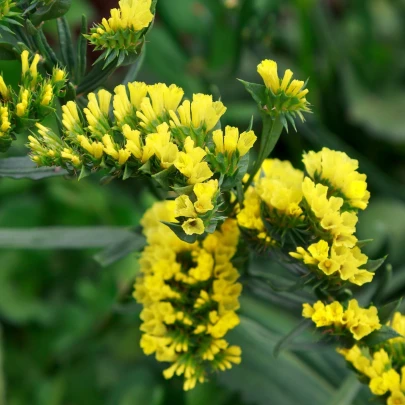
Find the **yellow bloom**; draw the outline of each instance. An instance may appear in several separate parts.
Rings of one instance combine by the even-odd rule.
[[[104,147],[102,143],[100,142],[93,141],[89,141],[89,139],[82,135],[78,135],[77,138],[80,143],[81,147],[91,154],[94,158],[99,159],[102,157],[104,151]]]
[[[394,391],[388,399],[387,401],[387,405],[405,405],[405,397],[404,393],[398,390],[396,391]]]
[[[9,130],[11,127],[11,123],[9,120],[9,112],[7,107],[0,106],[0,137],[4,136]]]
[[[26,115],[27,113],[29,103],[30,93],[28,89],[23,89],[20,93],[20,101],[16,106],[16,113],[18,117],[22,117]]]
[[[178,147],[174,143],[170,142],[171,136],[168,124],[164,123],[157,126],[156,131],[158,132],[149,134],[146,138],[146,146],[151,149],[156,156],[159,160],[162,168],[167,168],[173,165],[177,159],[178,155]]]
[[[4,81],[3,77],[0,74],[0,93],[3,99],[8,99],[10,94],[9,90],[7,86]]]
[[[359,307],[356,300],[352,299],[349,303],[348,308],[344,310],[340,303],[336,301],[325,306],[320,300],[312,307],[308,304],[303,304],[303,316],[307,318],[311,318],[317,327],[323,327],[333,325],[338,328],[344,328],[349,331],[356,340],[360,340],[374,331],[381,328],[376,307],[372,306],[370,308],[366,309]]]
[[[182,216],[187,217],[195,218],[197,215],[194,208],[193,204],[190,199],[187,195],[182,195],[175,199],[176,207],[174,213],[176,217]]]
[[[225,154],[231,155],[238,149],[240,156],[243,156],[251,149],[257,138],[253,131],[244,132],[239,135],[239,130],[235,127],[225,126],[225,136],[222,130],[217,130],[213,132],[213,140],[216,147],[215,152]]]
[[[308,92],[308,89],[303,89],[305,83],[303,81],[293,80],[291,81],[293,74],[292,70],[286,69],[283,79],[279,79],[278,72],[277,63],[272,60],[264,60],[258,65],[257,70],[260,75],[265,83],[266,87],[270,89],[275,94],[280,92],[284,92],[288,96],[298,97],[297,98],[306,102],[305,97]]]
[[[199,218],[191,218],[187,220],[182,224],[182,227],[184,231],[187,235],[191,235],[195,234],[200,235],[204,233],[205,229],[203,221]]]
[[[214,205],[212,204],[212,200],[218,189],[218,180],[211,180],[204,183],[200,183],[196,184],[193,188],[194,193],[198,199],[194,204],[195,210],[199,213],[205,213],[213,209]]]
[[[53,98],[53,89],[52,85],[48,83],[49,84],[45,85],[43,92],[42,100],[41,101],[41,105],[46,106],[48,106],[51,102]]]
[[[172,127],[191,126],[196,129],[198,128],[202,128],[206,131],[213,129],[218,122],[221,116],[225,113],[226,109],[222,102],[219,101],[213,102],[211,95],[199,94],[194,94],[192,102],[185,100],[177,110],[177,115],[173,108],[170,112],[170,116],[172,120],[170,123]]]
[[[257,193],[270,209],[275,209],[279,212],[291,216],[300,216],[303,212],[298,206],[302,199],[302,185],[303,175],[302,171],[293,168],[290,162],[286,161],[281,161],[277,159],[266,159],[263,163],[261,170],[261,175],[257,176],[255,181]]]
[[[320,152],[316,153],[311,151],[303,155],[303,161],[307,172],[312,179],[319,179],[320,182],[325,181],[344,196],[353,208],[366,209],[370,195],[367,189],[366,176],[357,172],[358,166],[358,161],[350,158],[343,152],[334,151],[324,147]]]
[[[222,227],[204,241],[191,244],[180,241],[171,230],[159,221],[174,221],[176,203],[168,201],[155,204],[145,215],[142,221],[149,245],[145,248],[140,259],[141,275],[136,281],[134,296],[143,306],[141,314],[142,326],[141,347],[146,355],[154,354],[157,360],[171,363],[162,373],[166,379],[172,378],[176,375],[184,377],[184,390],[190,390],[198,383],[206,381],[209,372],[231,368],[232,364],[239,364],[241,360],[241,351],[239,347],[229,345],[225,338],[226,333],[240,322],[235,310],[239,307],[238,298],[241,292],[241,285],[235,281],[240,276],[231,263],[239,238],[238,229],[234,220],[227,220]],[[224,266],[222,259],[226,260],[232,272],[237,274],[230,282],[228,276],[221,270]],[[174,284],[179,287],[177,292],[172,288]],[[174,335],[169,330],[179,332]],[[189,293],[191,287],[194,294]],[[204,282],[204,289],[200,281]]]
[[[72,101],[69,101],[66,105],[62,106],[62,112],[63,110],[62,118],[62,122],[64,126],[68,131],[73,132],[77,131],[76,132],[80,131],[81,125],[80,119],[79,117],[76,103]]]

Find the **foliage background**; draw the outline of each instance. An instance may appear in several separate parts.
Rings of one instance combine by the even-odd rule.
[[[165,381],[161,375],[162,366],[143,355],[139,347],[139,308],[133,301],[130,293],[137,270],[136,254],[132,254],[110,266],[102,266],[92,257],[103,249],[74,249],[77,245],[94,246],[101,237],[108,239],[112,227],[132,227],[137,225],[142,214],[155,198],[149,184],[133,180],[100,186],[96,176],[77,182],[57,177],[39,181],[0,179],[0,313],[1,337],[0,366],[0,404],[23,405],[204,405],[269,405],[312,404],[343,405],[368,403],[368,391],[360,387],[332,348],[315,346],[316,336],[308,332],[276,359],[272,355],[275,343],[298,323],[301,303],[309,293],[276,293],[252,277],[246,278],[241,309],[242,324],[233,332],[232,340],[243,348],[243,364],[184,395],[179,381]],[[189,96],[194,92],[210,92],[223,100],[228,109],[223,124],[239,125],[244,130],[254,114],[256,131],[260,132],[260,121],[253,102],[235,78],[257,81],[256,64],[265,57],[277,60],[281,70],[290,67],[298,78],[309,77],[310,100],[314,112],[296,133],[283,134],[274,156],[291,160],[299,167],[301,151],[326,146],[346,152],[359,160],[361,170],[367,174],[372,196],[370,207],[360,216],[359,239],[374,238],[367,252],[374,259],[387,252],[394,274],[383,289],[387,272],[380,268],[378,280],[358,298],[367,300],[378,290],[377,301],[387,302],[405,293],[405,114],[405,23],[405,2],[401,0],[373,0],[361,1],[339,0],[159,0],[156,24],[149,35],[145,61],[138,78],[150,83],[159,81],[181,85]],[[49,249],[43,239],[44,234],[34,230],[34,239],[13,238],[9,228],[22,229],[48,226],[67,226],[55,240],[64,238],[72,242],[71,249]],[[75,0],[67,18],[78,29],[81,15],[86,12],[90,21],[97,21],[115,6],[115,1]],[[280,278],[288,285],[288,275],[277,264],[255,258],[251,266],[251,273]],[[17,82],[20,67],[18,62],[4,62],[0,64],[6,80]],[[23,135],[7,156],[26,155]],[[122,68],[106,86],[110,88],[124,79],[127,72]],[[83,227],[106,226],[101,233],[74,233]],[[47,28],[51,38],[56,30],[51,22]]]

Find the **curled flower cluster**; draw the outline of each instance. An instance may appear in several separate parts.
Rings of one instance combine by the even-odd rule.
[[[243,287],[237,281],[239,273],[232,263],[232,258],[236,255],[239,236],[236,220],[229,219],[224,222],[220,229],[206,237],[203,241],[189,244],[182,241],[167,227],[159,221],[175,221],[175,203],[171,201],[157,203],[146,213],[142,221],[143,228],[148,244],[140,257],[141,276],[136,280],[134,298],[144,306],[140,316],[143,322],[141,327],[142,333],[141,346],[146,355],[155,354],[157,360],[171,364],[163,373],[165,378],[171,378],[175,375],[184,375],[184,390],[193,389],[197,382],[201,383],[207,380],[209,372],[226,370],[232,367],[232,363],[239,364],[241,360],[241,349],[237,346],[230,346],[225,337],[227,332],[239,324],[239,318],[236,313],[239,307],[238,298]]]
[[[355,209],[357,201],[345,206],[345,200],[349,204],[354,198],[350,191],[356,188],[364,190],[358,194],[363,201],[369,198],[364,176],[356,171],[358,161],[353,161],[343,153],[324,149],[319,155],[313,152],[305,154],[303,159],[308,177],[301,171],[293,168],[290,162],[273,159],[265,160],[260,171],[255,177],[253,185],[246,192],[244,206],[237,215],[238,222],[244,234],[255,241],[265,241],[268,246],[283,252],[305,265],[307,269],[319,279],[323,278],[330,284],[341,284],[345,282],[361,285],[372,281],[373,273],[367,270],[368,259],[356,245],[357,239],[354,234],[356,230],[357,216]],[[314,161],[325,155],[335,163],[334,168],[336,172],[345,171],[346,177],[342,179],[326,170],[317,170]],[[320,183],[321,180],[331,186]],[[340,196],[333,196],[338,192]],[[349,164],[351,171],[347,168]]]
[[[313,306],[307,303],[303,304],[303,317],[311,319],[315,324],[317,328],[325,328],[332,329],[332,334],[342,335],[350,333],[355,340],[360,340],[374,331],[382,328],[377,313],[377,308],[373,306],[367,309],[359,307],[357,300],[350,300],[346,309],[337,301],[327,305],[318,300]]]
[[[184,91],[178,86],[161,84],[149,85],[139,82],[116,86],[113,95],[105,90],[89,94],[83,119],[75,102],[68,102],[63,108],[63,119],[64,133],[61,139],[49,129],[37,124],[38,132],[30,138],[31,157],[40,166],[61,166],[73,172],[80,170],[86,173],[107,167],[114,176],[126,178],[142,174],[151,175],[165,190],[172,189],[181,196],[177,201],[177,215],[181,219],[182,231],[187,235],[196,235],[214,231],[218,220],[217,215],[219,190],[231,189],[247,171],[248,152],[257,138],[251,130],[240,134],[237,128],[226,127],[224,133],[218,128],[220,119],[226,110],[221,101],[213,101],[212,96],[203,94],[194,94],[192,100],[183,100]]]
[[[268,113],[273,116],[282,116],[284,126],[287,126],[287,120],[291,122],[294,126],[294,119],[297,115],[304,122],[303,112],[310,112],[309,104],[306,98],[308,91],[305,87],[306,82],[298,80],[292,80],[293,73],[289,68],[285,72],[283,78],[278,77],[278,67],[276,62],[272,60],[264,60],[258,65],[257,70],[265,83],[266,91],[266,96],[264,104]]]
[[[111,8],[111,15],[109,19],[103,18],[101,24],[97,24],[90,30],[90,34],[86,36],[90,43],[94,45],[96,50],[103,50],[107,49],[106,57],[112,52],[117,52],[122,51],[124,55],[130,52],[137,52],[142,42],[145,29],[149,26],[154,16],[151,10],[152,4],[152,0],[123,0],[119,1],[119,8]]]
[[[51,77],[45,78],[38,72],[38,65],[41,59],[39,54],[35,54],[30,63],[30,57],[29,52],[25,50],[21,53],[22,71],[22,75],[17,94],[12,87],[6,84],[2,76],[0,76],[0,151],[6,151],[10,146],[14,137],[13,133],[18,130],[32,127],[34,123],[43,120],[45,116],[54,111],[53,105],[55,97],[62,96],[66,81],[66,75],[65,71],[56,67],[54,69]]]
[[[398,334],[403,335],[388,340],[383,343],[370,348],[356,345],[349,349],[338,349],[339,353],[343,355],[348,363],[355,369],[362,381],[366,381],[372,393],[386,401],[386,405],[405,405],[405,370],[403,353],[405,348],[405,317],[397,311],[389,324]]]

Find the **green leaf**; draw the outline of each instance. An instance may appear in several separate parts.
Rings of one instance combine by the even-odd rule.
[[[401,337],[403,335],[401,335],[392,328],[386,325],[384,325],[378,330],[373,332],[364,338],[362,340],[363,343],[370,347],[380,344],[390,339],[397,337]]]
[[[266,92],[266,88],[264,85],[260,84],[252,83],[244,81],[245,80],[238,79],[244,86],[245,88],[251,95],[255,102],[261,106],[266,104],[266,99],[267,97]]]
[[[356,397],[358,393],[361,388],[361,384],[357,377],[355,373],[351,373],[343,382],[343,383],[337,392],[333,395],[331,399],[327,405],[346,405],[351,404]]]
[[[116,262],[130,254],[130,253],[142,250],[146,244],[146,240],[144,236],[138,233],[132,233],[126,238],[116,243],[114,243],[109,246],[104,250],[96,254],[94,258],[101,266],[105,267],[110,265]]]
[[[130,230],[124,227],[117,227],[100,226],[96,227],[48,227],[23,229],[7,228],[0,228],[0,248],[17,249],[76,249],[103,248],[127,239],[134,236]]]
[[[177,170],[175,166],[173,165],[167,169],[163,170],[160,172],[154,175],[152,175],[152,177],[163,189],[168,190],[170,186],[170,181],[173,175],[176,171]]]
[[[366,264],[362,266],[362,269],[365,269],[371,272],[375,272],[385,261],[388,256],[389,255],[387,255],[382,258],[374,260],[371,260],[369,259]]]
[[[82,80],[77,88],[77,95],[88,94],[86,93],[96,90],[100,86],[105,83],[108,78],[116,69],[115,64],[110,64],[103,70],[103,64],[99,63],[94,66],[91,70]]]
[[[83,34],[87,34],[88,28],[88,23],[86,15],[82,15],[81,27],[81,31],[78,39],[77,48],[77,63],[76,78],[76,82],[80,82],[84,76],[86,71],[87,63],[87,41]]]
[[[64,65],[66,66],[70,74],[71,78],[74,76],[76,63],[75,58],[72,39],[69,25],[65,17],[57,18],[57,26],[59,38],[59,44]]]
[[[79,177],[78,178],[79,181],[84,178],[90,175],[91,175],[91,170],[89,169],[84,165],[82,165],[82,166]]]
[[[273,356],[277,357],[282,349],[292,343],[293,339],[302,334],[302,332],[309,328],[312,324],[312,320],[308,319],[303,319],[299,324],[280,340],[279,341],[275,346],[273,352]]]
[[[195,235],[187,235],[184,231],[180,224],[177,224],[164,221],[160,221],[166,225],[175,233],[177,237],[185,242],[189,243],[193,243],[198,239],[198,235],[194,234]]]
[[[28,157],[12,157],[10,158],[0,159],[0,177],[7,177],[17,179],[26,179],[37,180],[50,177],[56,176],[60,176],[68,174],[64,169],[58,168],[42,167],[38,168],[35,163],[31,161]]]
[[[366,239],[362,240],[358,240],[356,244],[357,247],[360,248],[361,248],[367,245],[372,242],[373,242],[374,239]]]
[[[141,68],[142,68],[144,60],[145,60],[146,49],[146,45],[145,43],[137,59],[131,64],[127,73],[122,83],[125,84],[135,81]]]
[[[402,298],[399,299],[384,305],[378,308],[378,315],[381,324],[385,324],[390,320],[392,316],[398,309],[402,301]]]
[[[34,25],[38,26],[42,22],[47,20],[56,19],[65,15],[68,11],[71,5],[72,0],[52,0],[49,5],[45,5],[37,9],[35,13],[30,16],[31,21]]]

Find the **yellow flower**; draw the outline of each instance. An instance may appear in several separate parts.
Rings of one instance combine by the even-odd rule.
[[[195,234],[200,235],[204,233],[205,229],[203,221],[199,218],[191,218],[187,220],[182,224],[182,227],[184,231],[187,235],[191,235]]]
[[[171,136],[168,124],[164,123],[157,126],[156,131],[158,132],[149,134],[146,138],[146,146],[151,149],[159,160],[162,168],[167,168],[173,165],[177,159],[178,155],[178,147],[174,143],[170,142]]]
[[[125,49],[133,52],[137,49],[136,45],[139,40],[138,32],[149,26],[153,18],[151,10],[152,0],[119,0],[119,9],[115,8],[111,9],[109,19],[103,18],[101,24],[98,24],[90,30],[90,35],[86,35],[87,39],[98,48],[112,48]]]
[[[358,161],[350,158],[343,152],[334,151],[324,147],[320,152],[316,153],[311,151],[303,155],[303,161],[307,172],[312,179],[319,179],[320,182],[324,181],[331,185],[331,187],[340,193],[350,204],[353,208],[366,209],[370,195],[367,189],[366,176],[357,172],[358,166]]]
[[[235,312],[239,305],[238,300],[242,287],[236,281],[240,275],[233,266],[231,260],[236,251],[239,237],[238,229],[234,220],[227,220],[220,229],[207,237],[204,241],[191,244],[180,241],[169,228],[159,221],[174,221],[175,202],[169,201],[155,204],[145,215],[141,222],[149,244],[144,250],[140,260],[141,276],[136,280],[134,298],[144,306],[141,314],[142,326],[141,347],[146,355],[154,354],[157,360],[171,363],[162,373],[166,379],[172,378],[176,375],[184,377],[184,390],[192,389],[196,384],[205,382],[209,372],[222,371],[231,368],[232,364],[239,364],[241,360],[241,349],[236,346],[229,346],[224,336],[240,322]],[[229,281],[229,272],[236,273],[236,277]],[[229,267],[228,271],[224,273],[224,259]]]
[[[173,108],[170,112],[170,116],[172,120],[169,124],[173,127],[179,127],[183,126],[196,128],[202,128],[206,131],[212,130],[218,122],[221,116],[225,113],[226,109],[222,102],[218,101],[214,102],[211,95],[199,94],[194,94],[192,102],[185,100],[179,108],[178,106],[177,113]]]
[[[0,93],[3,99],[5,99],[5,100],[9,98],[10,92],[7,85],[6,85],[2,76],[0,74]]]
[[[175,199],[176,207],[174,213],[176,217],[182,216],[187,217],[189,217],[193,218],[197,216],[193,204],[190,199],[187,195],[182,195]]]
[[[21,89],[20,96],[20,101],[16,106],[16,113],[18,117],[22,117],[26,115],[27,113],[28,107],[30,100],[30,93],[28,89]]]
[[[80,143],[81,147],[82,147],[94,157],[94,158],[99,159],[102,157],[104,151],[104,147],[102,143],[101,142],[93,141],[89,141],[89,139],[82,135],[78,135],[77,138]]]
[[[53,89],[52,85],[48,83],[48,84],[45,85],[43,92],[42,100],[41,101],[41,105],[46,106],[48,106],[51,102],[53,98]]]
[[[325,305],[320,301],[316,302],[312,308],[309,304],[303,304],[303,316],[307,318],[311,318],[317,327],[323,327],[333,325],[338,328],[344,328],[350,332],[355,340],[359,340],[376,330],[381,329],[376,307],[372,306],[367,309],[359,307],[356,300],[352,299],[349,303],[348,308],[344,311],[341,304],[337,301],[330,303],[332,304]]]
[[[200,183],[196,184],[193,188],[194,193],[198,199],[194,204],[195,210],[199,213],[205,213],[213,209],[214,205],[212,204],[212,200],[217,192],[218,188],[218,180],[210,180],[204,183]]]
[[[231,155],[238,149],[240,156],[243,156],[251,149],[257,138],[253,131],[244,132],[239,135],[239,130],[235,127],[225,126],[225,136],[222,130],[217,130],[213,132],[213,139],[215,146],[215,152],[225,154]]]
[[[303,89],[304,85],[304,81],[292,80],[293,72],[289,69],[286,70],[283,79],[278,78],[277,66],[277,62],[270,60],[264,60],[258,65],[257,70],[262,77],[264,81],[267,88],[271,89],[275,95],[281,91],[287,95],[296,97],[299,99],[305,99],[306,94],[308,93],[308,89]]]
[[[0,106],[0,137],[5,136],[5,135],[9,130],[11,127],[11,123],[9,120],[9,112],[7,107]]]
[[[62,112],[63,110],[62,118],[62,122],[67,131],[74,132],[79,132],[81,128],[81,124],[80,119],[78,114],[77,105],[73,101],[69,101],[66,105],[62,106]]]
[[[301,215],[302,211],[298,206],[302,199],[302,185],[303,175],[302,171],[293,168],[290,162],[286,161],[281,161],[277,159],[266,159],[263,163],[261,170],[261,175],[257,176],[255,182],[257,192],[262,200],[265,202],[270,209],[275,209],[279,212],[287,215],[296,217]]]
[[[387,405],[405,405],[405,396],[402,391],[397,390],[396,392],[395,390],[387,400]]]

